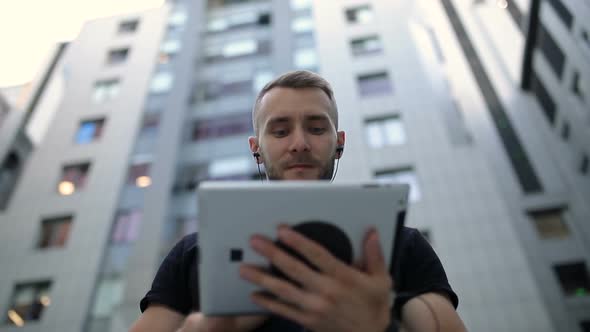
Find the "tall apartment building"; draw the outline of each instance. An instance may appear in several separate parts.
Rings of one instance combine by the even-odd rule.
[[[588,203],[590,196],[590,177],[588,169],[590,150],[590,111],[588,79],[590,75],[590,26],[586,19],[590,14],[590,2],[577,0],[517,1],[455,1],[444,0],[425,8],[431,14],[429,19],[434,29],[448,41],[442,47],[444,52],[452,52],[450,48],[458,49],[462,55],[447,56],[447,77],[458,99],[463,102],[467,121],[475,128],[482,119],[474,115],[466,85],[476,86],[483,98],[494,135],[483,135],[484,127],[476,131],[480,135],[481,149],[487,154],[504,201],[511,214],[512,228],[527,258],[528,264],[554,329],[561,331],[590,331],[590,283],[589,276],[590,210]],[[472,81],[465,80],[460,66],[454,59],[466,58]]]
[[[521,89],[521,68],[509,67],[532,52],[539,59],[540,48],[526,47],[528,23],[514,24],[509,15],[520,12],[519,22],[528,22],[527,1],[509,2],[505,11],[495,2],[344,0],[340,1],[282,0],[175,0],[159,10],[89,22],[64,55],[67,69],[63,100],[47,132],[32,155],[6,210],[0,216],[0,265],[12,267],[0,275],[0,311],[5,313],[0,330],[49,331],[125,331],[138,316],[138,302],[148,289],[161,259],[179,238],[198,229],[195,187],[204,179],[257,179],[257,171],[246,142],[252,131],[250,113],[256,92],[271,78],[295,67],[319,72],[333,84],[340,112],[340,125],[349,138],[336,180],[388,179],[410,183],[412,190],[408,226],[419,228],[435,248],[460,299],[459,313],[471,331],[578,331],[587,309],[587,224],[587,170],[567,168],[560,143],[542,115],[544,94]],[[482,33],[475,19],[503,22],[498,29],[513,29],[521,35],[520,43]],[[572,151],[587,149],[577,120],[569,120],[568,139]],[[565,113],[567,98],[554,98],[554,114]],[[582,70],[580,62],[577,91],[584,91]],[[529,60],[541,73],[542,64]]]

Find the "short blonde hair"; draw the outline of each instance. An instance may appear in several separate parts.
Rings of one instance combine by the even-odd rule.
[[[311,88],[319,88],[328,96],[331,105],[330,116],[331,117],[336,129],[338,129],[338,111],[333,92],[329,82],[319,75],[310,71],[302,70],[298,70],[296,71],[291,71],[283,74],[265,85],[258,94],[252,110],[252,121],[255,134],[258,136],[258,132],[257,113],[260,107],[261,100],[267,92],[274,88],[279,87],[298,89]]]

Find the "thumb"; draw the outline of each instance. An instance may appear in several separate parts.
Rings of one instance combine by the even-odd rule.
[[[371,229],[368,233],[365,239],[364,248],[364,257],[366,264],[366,269],[368,273],[372,275],[377,274],[382,274],[387,272],[387,268],[381,246],[380,244],[378,232],[374,229]]]

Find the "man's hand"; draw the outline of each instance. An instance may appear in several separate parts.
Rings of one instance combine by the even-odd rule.
[[[200,313],[193,313],[186,317],[182,326],[177,332],[248,332],[253,330],[264,322],[267,318],[267,316],[242,316],[220,317],[208,317]]]
[[[321,271],[315,271],[302,262],[286,253],[274,245],[272,241],[261,236],[254,236],[251,240],[252,247],[290,278],[300,284],[301,288],[285,280],[277,278],[253,266],[243,265],[240,269],[240,273],[243,278],[267,290],[281,299],[279,301],[257,293],[253,294],[252,298],[254,302],[274,313],[296,322],[315,332],[344,332],[349,331],[382,332],[389,326],[392,283],[380,246],[377,232],[373,230],[368,233],[364,245],[364,259],[359,269],[347,265],[336,258],[322,246],[285,226],[280,226],[279,231],[279,239],[304,257]]]

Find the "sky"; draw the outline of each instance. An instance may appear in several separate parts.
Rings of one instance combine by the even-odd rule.
[[[41,66],[54,45],[59,42],[72,40],[77,36],[84,22],[96,18],[140,11],[161,6],[165,0],[18,0],[0,0],[0,44],[2,48],[0,55],[0,87],[17,85],[25,83],[33,79],[36,73],[41,70]]]

